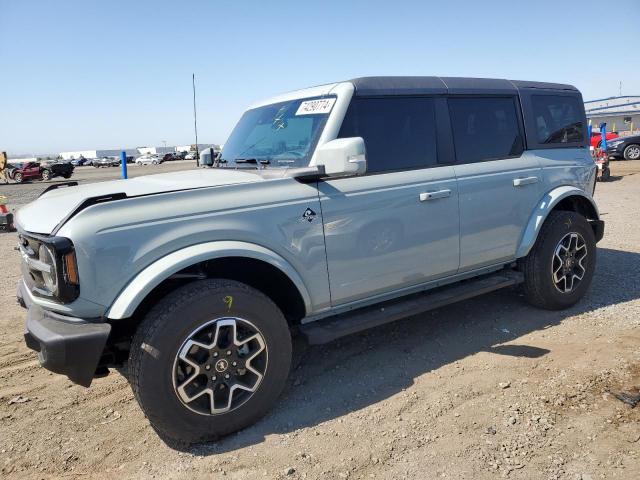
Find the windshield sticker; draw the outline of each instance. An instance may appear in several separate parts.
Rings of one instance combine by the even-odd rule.
[[[281,107],[275,116],[273,121],[272,124],[272,129],[278,130],[283,129],[287,127],[287,123],[285,119],[283,117],[285,116],[288,106],[289,105],[284,105],[286,106]]]
[[[300,115],[319,114],[325,114],[330,112],[335,102],[336,98],[326,98],[324,99],[310,100],[302,102],[296,112],[296,116]]]

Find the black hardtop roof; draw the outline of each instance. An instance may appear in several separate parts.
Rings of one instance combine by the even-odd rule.
[[[490,94],[511,94],[516,93],[521,89],[530,88],[579,92],[574,86],[563,84],[540,82],[482,78],[421,76],[378,76],[374,77],[362,77],[349,80],[355,87],[355,94],[359,96],[388,95],[444,94],[448,93],[461,94],[481,93]]]

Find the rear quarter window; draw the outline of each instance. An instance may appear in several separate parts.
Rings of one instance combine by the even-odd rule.
[[[541,144],[570,144],[583,142],[584,127],[581,102],[577,97],[556,95],[532,95],[531,100],[533,112],[534,127],[536,132],[536,140]]]

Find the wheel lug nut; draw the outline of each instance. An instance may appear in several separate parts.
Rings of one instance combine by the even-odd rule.
[[[218,380],[217,379],[217,378],[215,375],[210,378],[214,381]]]
[[[231,355],[231,351],[229,349],[226,353],[228,356]]]
[[[206,370],[210,370],[211,366],[210,365],[206,365],[205,368]]]
[[[218,356],[218,352],[214,352],[213,355],[213,357],[217,357]]]
[[[229,379],[230,377],[230,375],[229,374],[225,374],[225,379]]]
[[[237,362],[233,361],[235,362],[232,362],[233,367],[234,366],[237,366]]]

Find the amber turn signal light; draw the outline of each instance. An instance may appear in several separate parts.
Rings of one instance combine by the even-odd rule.
[[[75,285],[79,285],[79,280],[75,253],[73,250],[72,252],[65,254],[63,258],[65,267],[65,271],[66,279],[67,283]]]

